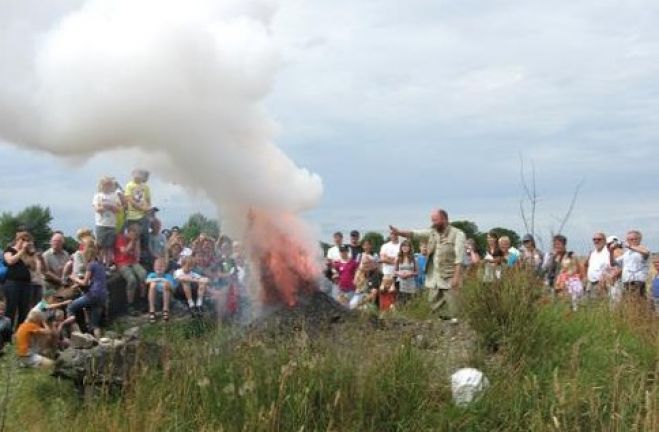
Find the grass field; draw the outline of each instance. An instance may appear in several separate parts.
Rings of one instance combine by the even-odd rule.
[[[657,381],[659,346],[656,320],[646,306],[631,303],[613,311],[606,301],[590,303],[574,313],[562,301],[548,300],[533,279],[519,274],[497,287],[468,282],[461,293],[463,323],[456,327],[436,323],[421,299],[384,320],[407,322],[410,326],[370,327],[364,323],[347,323],[319,336],[310,337],[302,328],[277,338],[239,337],[229,327],[190,330],[191,323],[147,327],[145,337],[168,344],[166,368],[142,370],[120,395],[103,395],[86,401],[79,399],[70,383],[15,367],[10,355],[0,359],[1,391],[9,390],[9,397],[1,406],[7,411],[5,431],[37,431],[54,429],[108,431],[272,431],[400,431],[408,430],[531,431],[642,431],[659,430]],[[458,367],[477,367],[484,371],[492,385],[481,399],[464,409],[452,404],[449,376]],[[422,327],[424,343],[416,343]],[[6,386],[8,368],[11,374],[10,386]],[[459,343],[469,337],[470,343]]]

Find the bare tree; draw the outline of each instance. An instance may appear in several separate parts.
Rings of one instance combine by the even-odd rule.
[[[573,212],[580,191],[583,185],[584,181],[585,180],[581,180],[576,186],[569,206],[565,214],[560,222],[558,233],[562,233]]]
[[[526,231],[535,237],[535,221],[538,198],[536,184],[536,177],[535,164],[531,160],[531,167],[530,180],[526,172],[523,155],[520,152],[520,175],[523,192],[523,197],[520,201],[520,212]]]

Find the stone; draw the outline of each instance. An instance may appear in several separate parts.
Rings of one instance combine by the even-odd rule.
[[[77,349],[70,347],[61,352],[55,363],[55,375],[72,380],[79,387],[110,385],[120,387],[138,370],[143,367],[163,367],[163,347],[157,344],[141,342],[138,338],[127,342],[111,340],[109,344],[101,344],[89,349]]]
[[[139,339],[140,337],[141,331],[140,327],[135,326],[128,329],[123,333],[123,338],[129,340]]]
[[[119,339],[120,336],[119,333],[118,333],[114,331],[105,331],[104,334],[105,338],[114,339]]]
[[[71,343],[71,347],[75,349],[89,349],[94,347],[98,342],[92,335],[84,333],[78,332],[73,332],[70,339]]]

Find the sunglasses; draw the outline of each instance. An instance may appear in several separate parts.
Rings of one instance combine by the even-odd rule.
[[[594,242],[598,242],[603,241],[606,239],[600,238],[594,238],[592,239]]]

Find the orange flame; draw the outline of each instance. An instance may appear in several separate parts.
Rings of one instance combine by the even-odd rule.
[[[317,282],[321,272],[320,262],[317,258],[318,250],[310,239],[308,228],[298,216],[290,214],[274,214],[267,212],[251,210],[249,214],[249,224],[246,236],[246,246],[251,262],[257,265],[261,287],[261,300],[264,305],[283,305],[294,308],[301,296],[308,295],[317,289]]]

